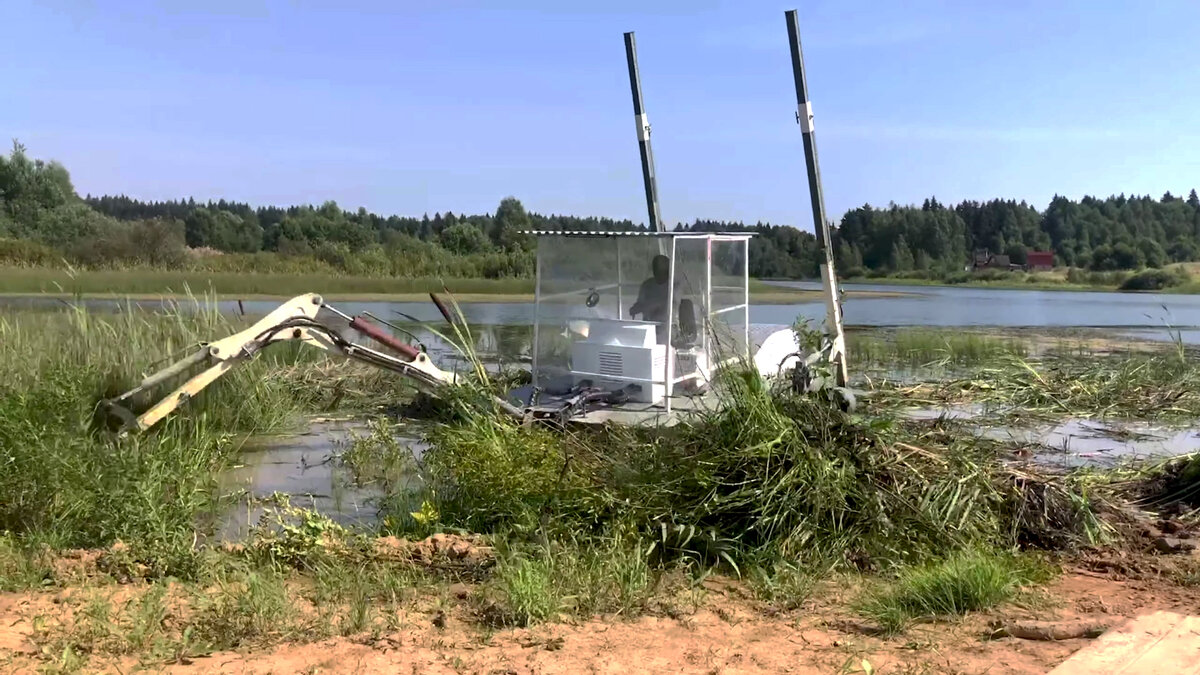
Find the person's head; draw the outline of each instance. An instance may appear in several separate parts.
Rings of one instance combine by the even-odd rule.
[[[654,280],[659,283],[665,283],[669,280],[670,262],[667,256],[659,254],[652,259],[652,271]]]

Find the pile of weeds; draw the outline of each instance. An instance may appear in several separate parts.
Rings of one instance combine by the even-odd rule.
[[[518,424],[483,409],[434,428],[420,468],[426,480],[422,497],[442,526],[501,533],[538,541],[607,535],[616,528],[634,532],[661,559],[687,558],[704,564],[723,563],[738,571],[745,564],[771,566],[773,561],[790,561],[810,568],[889,569],[971,547],[1008,547],[1036,539],[1041,527],[1055,528],[1041,540],[1058,544],[1087,538],[1087,498],[1059,500],[1061,486],[1047,491],[1053,501],[1036,515],[1021,510],[1021,498],[1037,480],[1023,480],[1001,465],[990,446],[882,417],[856,417],[819,398],[772,390],[753,372],[736,372],[720,383],[724,404],[717,410],[670,429],[617,428],[569,430]],[[389,516],[404,522],[406,514],[392,512]]]
[[[1114,487],[1139,504],[1162,512],[1167,515],[1191,515],[1194,520],[1200,513],[1200,453],[1190,453],[1114,475]]]

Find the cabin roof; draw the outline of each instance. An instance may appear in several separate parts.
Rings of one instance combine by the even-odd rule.
[[[746,239],[752,238],[756,234],[749,232],[709,232],[671,231],[667,232],[649,231],[597,231],[575,230],[528,230],[521,233],[536,236],[589,237],[667,237],[700,238],[712,237]]]

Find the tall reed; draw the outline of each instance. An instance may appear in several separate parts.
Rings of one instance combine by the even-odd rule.
[[[235,326],[197,300],[196,307],[152,314],[127,308],[115,314],[97,315],[75,307],[53,312],[17,312],[0,315],[0,530],[62,546],[104,546],[117,539],[136,540],[164,550],[181,551],[194,538],[196,514],[210,502],[215,477],[236,453],[238,434],[277,429],[290,418],[309,396],[289,385],[288,371],[309,357],[287,348],[270,351],[234,370],[150,433],[116,438],[96,424],[98,402],[134,386],[142,376],[197,348],[198,342],[234,333]]]

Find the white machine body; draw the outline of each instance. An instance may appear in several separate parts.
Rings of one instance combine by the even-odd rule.
[[[576,384],[583,380],[591,380],[596,386],[608,389],[619,389],[631,384],[639,385],[642,389],[629,398],[634,401],[651,404],[661,404],[667,394],[665,379],[666,346],[657,343],[657,324],[652,322],[596,319],[587,322],[587,336],[571,344],[571,375]]]

